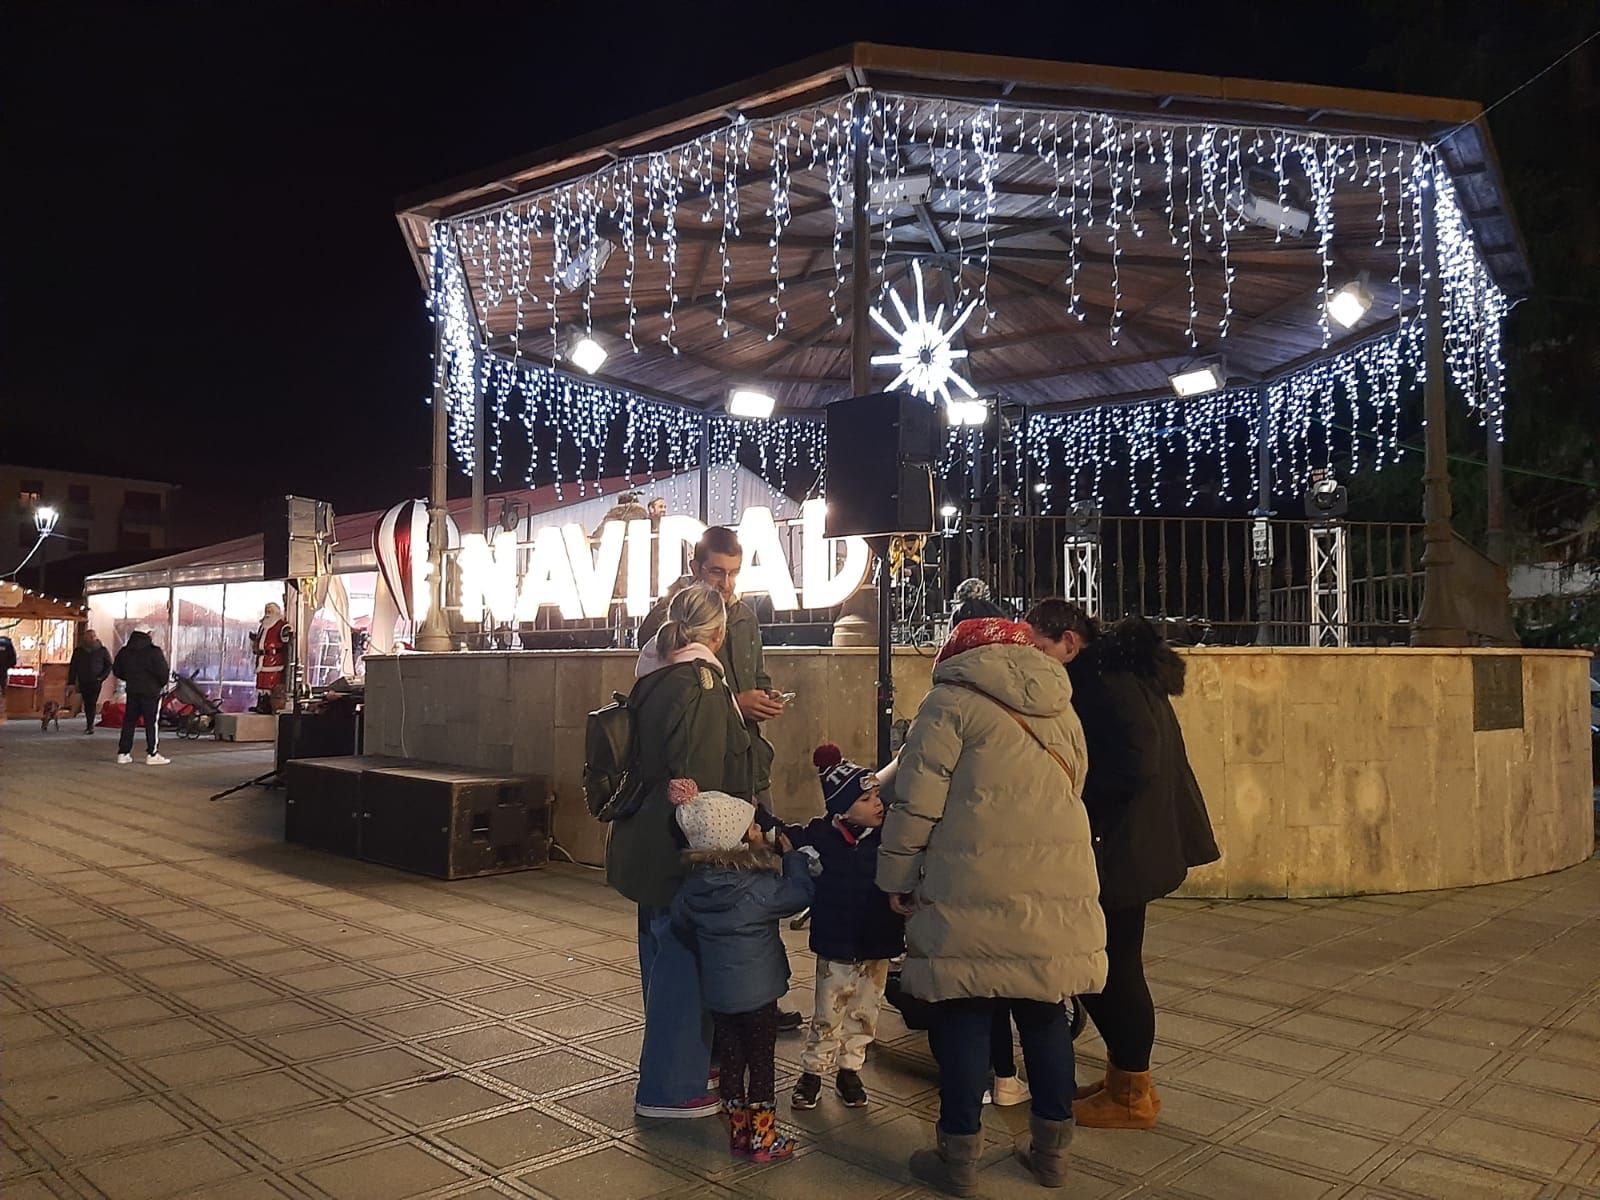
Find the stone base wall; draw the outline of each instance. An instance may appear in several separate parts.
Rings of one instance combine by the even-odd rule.
[[[1181,894],[1197,896],[1309,896],[1425,890],[1525,877],[1579,863],[1594,850],[1586,655],[1580,652],[1502,650],[1222,648],[1187,650],[1188,688],[1175,704],[1223,854],[1222,862],[1192,873]],[[367,661],[366,752],[552,775],[557,796],[556,837],[580,862],[602,861],[605,830],[588,816],[581,792],[585,714],[632,685],[633,652],[596,650],[371,657]],[[873,711],[875,649],[781,648],[766,652],[774,683],[799,695],[788,713],[764,727],[775,748],[773,796],[780,817],[803,820],[822,810],[811,752],[820,741],[835,741],[854,761],[870,762],[876,742]],[[1520,674],[1523,719],[1517,728],[1475,730],[1475,658],[1498,655],[1518,660],[1499,668],[1499,685]],[[933,655],[905,649],[895,652],[896,718],[911,717],[928,687]]]

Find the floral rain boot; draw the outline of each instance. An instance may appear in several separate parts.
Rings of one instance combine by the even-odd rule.
[[[747,1160],[751,1158],[752,1146],[752,1133],[751,1110],[743,1099],[725,1101],[724,1105],[729,1119],[730,1139],[730,1153],[735,1159]]]
[[[775,1106],[770,1102],[749,1105],[750,1133],[750,1148],[748,1156],[751,1161],[759,1163],[768,1163],[785,1161],[793,1155],[795,1146],[792,1138],[779,1132],[777,1124]]]

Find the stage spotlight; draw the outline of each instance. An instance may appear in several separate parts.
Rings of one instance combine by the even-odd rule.
[[[1190,398],[1218,390],[1224,386],[1224,374],[1220,362],[1212,362],[1189,368],[1168,377],[1169,381],[1176,395],[1180,398]]]
[[[771,418],[776,403],[773,397],[763,392],[750,388],[736,388],[731,391],[727,404],[727,412],[732,416],[761,420]]]
[[[1352,280],[1328,297],[1326,304],[1327,314],[1343,328],[1350,329],[1360,322],[1373,305],[1373,298],[1363,279]]]
[[[977,427],[986,424],[988,413],[987,405],[980,399],[973,400],[952,400],[946,403],[946,421],[953,426],[964,426]]]
[[[1304,496],[1304,504],[1307,517],[1313,521],[1324,522],[1337,520],[1347,513],[1349,505],[1347,488],[1341,485],[1329,470],[1319,469],[1312,472],[1308,489]]]
[[[1311,213],[1279,202],[1275,199],[1246,191],[1239,204],[1240,216],[1244,223],[1298,239],[1307,233],[1311,220]]]
[[[591,375],[597,372],[608,358],[608,352],[592,336],[582,336],[572,343],[568,351],[567,358],[578,368]]]

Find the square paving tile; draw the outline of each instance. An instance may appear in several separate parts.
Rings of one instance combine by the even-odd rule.
[[[538,1095],[545,1094],[614,1074],[616,1069],[564,1051],[555,1051],[505,1063],[488,1069],[488,1074]]]
[[[1537,1091],[1524,1087],[1498,1081],[1489,1081],[1470,1103],[1471,1109],[1484,1115],[1505,1118],[1512,1123],[1575,1137],[1590,1136],[1600,1125],[1600,1107],[1591,1102],[1561,1095]]]
[[[448,1077],[381,1092],[367,1097],[368,1102],[391,1113],[408,1124],[420,1128],[515,1102],[509,1098],[470,1081],[456,1077]]]
[[[24,1117],[35,1120],[48,1116],[84,1108],[134,1094],[136,1088],[108,1067],[92,1065],[8,1084],[3,1091],[4,1101]]]
[[[292,1108],[301,1108],[321,1101],[326,1097],[285,1071],[275,1071],[246,1078],[191,1088],[184,1093],[190,1101],[225,1125]]]
[[[350,1092],[358,1092],[439,1073],[441,1067],[402,1048],[386,1047],[352,1055],[322,1060],[308,1064],[306,1069]]]
[[[492,1025],[431,1039],[420,1044],[426,1049],[465,1064],[473,1064],[529,1051],[545,1045],[539,1039],[513,1029]]]
[[[71,1158],[88,1158],[125,1146],[162,1139],[170,1139],[190,1131],[185,1123],[150,1100],[136,1100],[80,1114],[51,1118],[40,1122],[37,1127],[46,1140],[61,1153]]]
[[[1358,1178],[1364,1167],[1387,1148],[1385,1142],[1344,1132],[1321,1125],[1289,1117],[1276,1117],[1265,1125],[1240,1139],[1241,1146],[1326,1172]]]
[[[85,1176],[111,1200],[147,1200],[180,1192],[212,1195],[215,1186],[231,1178],[245,1174],[246,1168],[211,1142],[200,1138],[192,1138],[85,1165],[82,1169]]]
[[[242,1128],[238,1134],[269,1155],[283,1162],[315,1160],[341,1151],[394,1137],[390,1131],[341,1106],[325,1106],[295,1112],[281,1117]]]
[[[1276,1200],[1319,1200],[1343,1190],[1341,1186],[1317,1178],[1256,1161],[1234,1152],[1223,1152],[1191,1168],[1172,1180],[1172,1186],[1209,1200],[1262,1200],[1266,1196]]]
[[[608,1148],[519,1176],[519,1181],[525,1182],[561,1200],[595,1200],[599,1197],[628,1197],[641,1200],[675,1190],[685,1184],[689,1177],[674,1173],[616,1148]]]
[[[1529,1200],[1542,1194],[1541,1184],[1482,1166],[1423,1152],[1411,1155],[1383,1174],[1381,1181],[1384,1185],[1417,1195],[1452,1200]]]
[[[141,1068],[169,1087],[228,1078],[262,1070],[271,1064],[231,1043],[198,1048],[144,1060],[139,1064]]]
[[[336,1200],[401,1200],[461,1181],[467,1176],[414,1142],[407,1141],[380,1147],[306,1169],[302,1173],[305,1179]]]
[[[592,1136],[555,1118],[531,1108],[523,1109],[452,1127],[437,1134],[438,1138],[497,1170],[531,1159],[574,1147],[590,1140]]]
[[[1556,1176],[1579,1148],[1579,1142],[1470,1115],[1463,1115],[1454,1118],[1430,1138],[1433,1147],[1454,1156],[1476,1159],[1545,1176]]]
[[[325,1057],[378,1044],[381,1039],[374,1034],[346,1023],[330,1023],[307,1028],[274,1033],[264,1038],[262,1044],[276,1054],[295,1060],[307,1060]]]

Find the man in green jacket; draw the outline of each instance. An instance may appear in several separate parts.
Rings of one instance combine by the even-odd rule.
[[[770,788],[773,747],[760,733],[759,724],[784,712],[785,704],[771,693],[772,683],[764,667],[760,627],[752,609],[737,596],[737,579],[742,567],[743,551],[734,531],[722,526],[708,527],[694,548],[690,566],[692,579],[710,585],[721,594],[727,607],[726,637],[717,654],[752,737],[752,784],[758,804],[770,811]],[[660,599],[641,623],[637,643],[644,648],[665,620],[670,596]]]

